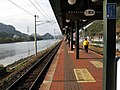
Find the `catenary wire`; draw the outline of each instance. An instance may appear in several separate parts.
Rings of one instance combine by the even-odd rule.
[[[18,5],[12,1],[11,0],[7,0],[9,1],[13,4],[27,13],[32,16],[35,16],[29,12]],[[44,17],[45,18],[48,20],[40,11],[35,5],[34,3],[29,0],[36,8]],[[51,23],[51,22],[49,23],[55,28]]]
[[[34,5],[34,6],[44,17],[46,19],[49,21],[50,21],[52,20],[48,20],[48,18],[43,14],[42,13],[31,0],[28,1],[32,2],[30,3]],[[50,22],[49,23],[55,28],[53,24]],[[36,3],[38,4],[37,1]],[[39,6],[40,8],[40,5]]]
[[[49,16],[48,16],[44,10],[36,0],[34,0],[40,8],[45,14],[49,19],[50,20],[51,20]]]
[[[12,1],[11,0],[7,0],[9,1],[16,6],[21,9],[27,13],[32,16],[35,16],[29,12],[18,5]]]
[[[31,0],[29,0],[34,7],[44,16],[44,18],[48,20],[46,16],[43,14],[41,12]]]

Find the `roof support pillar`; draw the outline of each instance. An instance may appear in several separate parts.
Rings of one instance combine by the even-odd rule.
[[[68,29],[66,29],[66,34],[67,42],[69,37],[68,33]]]
[[[103,14],[104,20],[104,34],[103,32],[104,36],[103,34],[104,38],[104,46],[103,51],[104,49],[104,53],[103,56],[104,54],[103,61],[103,90],[116,90],[116,69],[115,71],[116,67],[115,53],[116,51],[116,19],[110,19],[109,17],[109,19],[105,16],[107,16],[106,4],[109,3],[113,3],[116,1],[114,0],[104,0],[103,3],[103,10],[104,16]]]
[[[71,51],[73,51],[73,26],[71,29]]]
[[[79,20],[75,21],[76,34],[76,59],[79,59]]]
[[[70,46],[70,29],[68,27],[68,38],[69,48]]]

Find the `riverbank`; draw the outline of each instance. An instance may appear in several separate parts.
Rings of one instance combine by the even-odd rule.
[[[14,43],[4,44],[0,44],[0,64],[3,64],[5,66],[10,65],[8,64],[14,63],[14,62],[19,60],[22,59],[26,58],[34,54],[35,52],[35,47],[34,42],[17,42],[19,43]],[[60,41],[56,39],[57,40],[42,40],[37,42],[37,50],[38,52],[44,50],[54,44],[56,44],[54,43]]]
[[[44,50],[37,53],[37,56],[33,55],[29,57],[19,60],[7,66],[6,67],[7,74],[9,71],[9,75],[4,76],[1,80],[0,78],[0,88],[2,88],[7,87],[17,79],[21,77],[20,76],[24,74],[26,71],[27,73],[27,69],[28,71],[31,67],[32,66],[46,53],[55,47],[59,42],[56,42],[55,44]],[[4,83],[7,83],[5,87],[4,84]]]
[[[24,67],[22,66],[27,66],[28,64],[33,62],[37,60],[42,57],[45,53],[49,51],[54,47],[55,47],[56,43],[57,45],[58,43],[57,41],[55,44],[50,47],[48,47],[48,48],[37,53],[37,56],[33,55],[30,56],[26,58],[24,58],[14,62],[14,63],[11,64],[6,67],[8,71],[13,71],[21,67],[21,66]]]

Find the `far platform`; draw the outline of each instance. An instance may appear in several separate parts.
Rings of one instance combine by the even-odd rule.
[[[80,58],[78,59],[75,58],[75,50],[71,51],[69,47],[66,45],[64,41],[63,41],[54,59],[46,76],[39,90],[102,90],[102,75],[103,65],[102,61],[103,59],[102,55],[100,55],[94,52],[89,50],[89,52],[87,53],[80,49]]]

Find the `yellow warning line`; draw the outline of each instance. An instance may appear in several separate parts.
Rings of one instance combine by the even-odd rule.
[[[97,68],[103,68],[103,63],[99,61],[89,61]]]
[[[81,68],[83,69],[74,69],[75,77],[76,75],[77,82],[97,82],[95,80],[90,73],[86,68]]]

